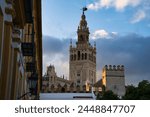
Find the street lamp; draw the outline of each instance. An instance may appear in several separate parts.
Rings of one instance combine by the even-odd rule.
[[[32,95],[37,95],[37,91],[38,83],[38,74],[37,73],[33,73],[28,79],[29,83],[29,89]]]

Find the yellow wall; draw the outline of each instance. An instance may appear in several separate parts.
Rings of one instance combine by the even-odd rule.
[[[29,57],[20,57],[22,56],[22,52],[19,46],[21,46],[21,42],[31,42],[31,35],[30,35],[32,31],[32,24],[27,24],[27,22],[25,22],[25,8],[24,6],[25,0],[17,0],[13,1],[13,4],[8,4],[6,0],[2,0],[3,5],[0,4],[0,99],[16,99],[29,91],[29,88],[27,83],[28,77],[32,74],[25,71],[25,63],[35,58]],[[34,38],[36,53],[36,57],[35,59],[37,63],[37,72],[39,75],[38,83],[40,84],[42,77],[42,38],[41,9],[41,0],[33,0],[33,7],[34,13],[32,10],[31,13],[37,18],[34,18],[34,26],[35,38]],[[16,29],[15,29],[16,27],[18,31],[22,30],[23,32],[24,33],[20,33],[20,35],[19,39],[17,38],[12,37],[17,35],[17,33],[15,33]],[[27,95],[25,97],[21,99],[29,99]],[[6,10],[4,11],[1,10],[1,6]],[[40,90],[40,86],[39,84],[38,92],[39,94]],[[23,71],[20,70],[23,69]],[[13,14],[15,13],[16,15]],[[22,61],[21,63],[19,62]]]

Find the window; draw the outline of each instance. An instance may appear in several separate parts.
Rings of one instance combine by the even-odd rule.
[[[80,51],[78,51],[78,60],[80,60]]]
[[[85,53],[85,61],[87,58],[87,53]]]
[[[84,36],[80,35],[80,40],[83,41],[83,37]]]
[[[70,61],[73,61],[73,55],[70,55]]]
[[[84,54],[82,52],[82,60],[84,60]]]
[[[74,60],[76,60],[76,54],[74,54]]]

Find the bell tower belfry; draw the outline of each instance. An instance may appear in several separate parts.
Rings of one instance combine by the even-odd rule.
[[[70,52],[69,69],[69,79],[73,82],[76,87],[80,87],[80,91],[83,91],[86,87],[86,91],[88,91],[90,90],[92,85],[96,82],[96,45],[95,43],[93,47],[89,42],[89,34],[90,34],[86,19],[85,12],[88,9],[85,7],[84,6],[83,11],[81,17],[81,18],[77,31],[77,38],[76,46],[73,46],[71,40],[70,47]]]
[[[87,44],[88,46],[89,40],[89,36],[90,32],[89,34],[89,27],[88,29],[87,25],[86,17],[83,10],[83,14],[82,14],[80,23],[78,27],[77,33],[78,35],[78,39],[77,46],[81,44],[82,45],[83,44]]]

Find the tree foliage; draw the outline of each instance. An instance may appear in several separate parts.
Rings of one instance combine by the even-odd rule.
[[[100,95],[99,93],[97,96],[97,100],[118,100],[119,99],[117,95],[112,92],[113,91],[107,90],[109,91],[105,91]]]
[[[144,81],[139,82],[138,87],[135,87],[132,85],[126,87],[126,93],[124,97],[123,98],[123,99],[128,100],[150,100],[150,82],[146,80],[142,80]]]
[[[132,85],[130,85],[126,86],[126,92],[124,96],[123,95],[122,99],[127,100],[150,100],[150,82],[148,80],[144,80],[140,82],[139,83],[137,87],[136,87]],[[117,100],[119,99],[118,96],[111,91],[109,90],[106,91],[104,85],[103,88],[102,92],[97,95],[97,100]]]

